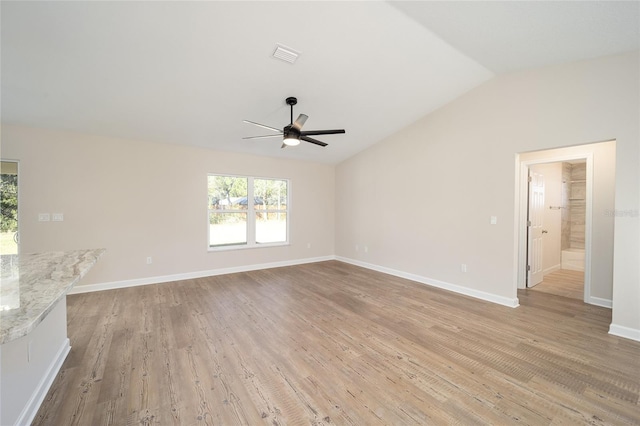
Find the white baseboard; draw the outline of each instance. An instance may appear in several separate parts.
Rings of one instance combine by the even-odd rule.
[[[112,282],[78,286],[73,288],[68,294],[77,294],[114,289],[162,283],[242,272],[288,266],[332,260],[337,260],[347,263],[432,286],[509,307],[518,307],[519,303],[517,298],[512,299],[481,291],[397,270],[338,256],[324,256],[319,257],[261,264],[257,264],[186,273]]]
[[[594,305],[611,309],[612,307],[612,300],[608,299],[600,298],[591,296],[589,299],[588,303]]]
[[[52,361],[29,400],[23,409],[15,424],[18,425],[22,425],[31,424],[37,413],[44,399],[59,371],[71,348],[69,339],[67,337],[63,342],[55,357]]]
[[[248,265],[210,270],[151,277],[136,279],[103,283],[84,285],[78,286],[71,289],[67,294],[77,294],[107,290],[130,287],[140,286],[154,284],[213,276],[257,270],[297,265],[309,263],[313,263],[330,260],[335,260],[335,256],[324,256],[322,257],[308,258],[269,263]]]
[[[640,329],[636,329],[614,324],[610,324],[609,334],[637,341],[640,341]]]
[[[543,275],[546,275],[559,270],[561,269],[561,264],[557,264],[557,265],[552,266],[543,270]]]
[[[402,278],[408,279],[420,283],[450,291],[494,303],[514,308],[519,306],[519,302],[517,298],[512,299],[490,293],[485,292],[429,278],[368,263],[348,258],[337,256],[336,260],[373,270]]]
[[[332,260],[336,260],[420,283],[509,307],[519,307],[519,302],[517,298],[509,298],[426,277],[352,259],[339,256],[324,256],[320,257],[234,267],[137,279],[79,286],[72,289],[68,294],[76,294],[176,281],[264,269],[298,265]],[[70,349],[68,338],[56,360],[52,365],[37,391],[20,418],[25,423],[30,423]],[[640,341],[640,330],[622,326],[611,324],[609,334],[634,340]],[[612,301],[607,299],[591,297],[589,303],[601,307],[612,308]],[[37,401],[37,405],[32,403]]]

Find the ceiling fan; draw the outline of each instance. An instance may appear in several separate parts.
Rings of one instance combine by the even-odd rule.
[[[247,120],[243,120],[243,122],[261,127],[278,133],[277,134],[258,136],[245,137],[242,139],[252,139],[276,137],[283,137],[283,144],[281,148],[288,146],[294,146],[299,145],[301,140],[307,142],[315,144],[323,147],[329,145],[326,143],[308,136],[332,134],[341,134],[345,133],[345,129],[323,130],[313,130],[303,131],[302,128],[308,118],[306,114],[300,114],[297,119],[293,122],[293,106],[297,104],[297,98],[293,97],[288,97],[285,101],[291,108],[291,121],[289,125],[285,126],[282,130],[251,121]]]

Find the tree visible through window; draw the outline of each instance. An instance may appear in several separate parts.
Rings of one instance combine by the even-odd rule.
[[[230,246],[254,246],[264,244],[282,244],[288,242],[288,180],[218,175],[208,175],[209,220],[209,248],[216,248]]]
[[[18,169],[17,162],[7,161],[0,162],[0,208],[1,212],[0,219],[0,254],[5,255],[18,254]]]

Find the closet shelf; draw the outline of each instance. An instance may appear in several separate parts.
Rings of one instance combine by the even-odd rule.
[[[581,179],[583,180],[572,180],[569,182],[574,183],[585,183],[586,181],[586,179]]]
[[[585,198],[569,198],[570,201],[585,201]]]

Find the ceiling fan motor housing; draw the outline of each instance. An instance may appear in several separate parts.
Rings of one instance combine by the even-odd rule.
[[[302,133],[291,125],[286,125],[288,126],[284,127],[283,132],[285,138],[290,137],[292,137],[299,138],[301,134]]]

